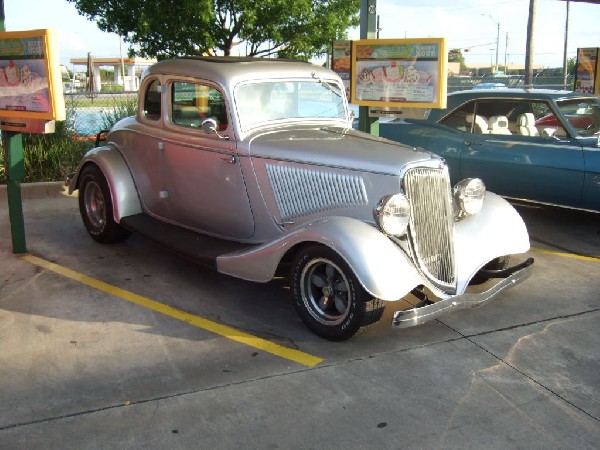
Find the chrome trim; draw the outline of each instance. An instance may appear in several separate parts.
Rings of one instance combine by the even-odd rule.
[[[449,293],[455,293],[457,284],[457,272],[453,238],[454,216],[449,175],[447,167],[437,169],[420,167],[408,169],[403,181],[404,190],[410,202],[411,208],[411,214],[409,218],[409,233],[411,250],[420,269],[427,278],[431,282],[437,287]]]
[[[365,185],[361,176],[340,174],[340,173],[270,164],[265,164],[266,170],[272,188],[279,213],[282,221],[288,221],[302,216],[333,209],[355,206],[363,206],[369,204]]]
[[[405,328],[422,324],[449,312],[458,309],[476,307],[490,300],[503,291],[516,285],[526,280],[533,273],[533,264],[531,263],[523,268],[504,279],[486,291],[479,293],[467,293],[451,297],[423,307],[400,311],[394,313],[391,326],[397,328]]]

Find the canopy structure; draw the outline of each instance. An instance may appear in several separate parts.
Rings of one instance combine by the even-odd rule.
[[[135,74],[135,67],[146,67],[158,62],[154,59],[134,58],[106,57],[95,57],[89,52],[88,56],[83,58],[74,58],[70,59],[70,63],[74,66],[85,66],[88,79],[86,86],[87,90],[91,92],[101,88],[100,71],[100,67],[105,66],[112,66],[114,69],[114,82],[123,86],[125,91],[136,91],[139,87],[139,80]]]

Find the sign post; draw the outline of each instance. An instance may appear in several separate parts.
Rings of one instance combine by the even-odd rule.
[[[17,32],[4,32],[4,20],[0,20],[0,127],[4,151],[7,177],[7,195],[13,247],[13,253],[27,253],[25,237],[21,192],[21,183],[24,177],[24,157],[22,141],[22,133],[53,133],[55,120],[65,120],[65,109],[57,54],[54,50],[53,33],[48,29]],[[1,14],[0,19],[4,18],[3,1],[0,5]]]

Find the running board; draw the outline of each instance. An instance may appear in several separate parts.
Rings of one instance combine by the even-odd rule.
[[[204,235],[158,220],[144,213],[134,215],[121,218],[120,225],[132,232],[137,233],[156,242],[172,251],[210,268],[216,271],[216,260],[218,256],[228,253],[255,247],[251,244],[245,244]]]

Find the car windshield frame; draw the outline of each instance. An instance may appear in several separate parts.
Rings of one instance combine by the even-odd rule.
[[[593,135],[597,135],[600,131],[600,100],[594,97],[584,97],[580,98],[560,99],[555,101],[557,108],[562,116],[569,124],[576,134],[576,136],[583,137],[588,137]]]
[[[350,115],[343,87],[333,80],[305,79],[282,79],[244,82],[236,86],[234,95],[239,124],[242,131],[247,131],[270,122],[295,121],[341,121],[349,123]]]

